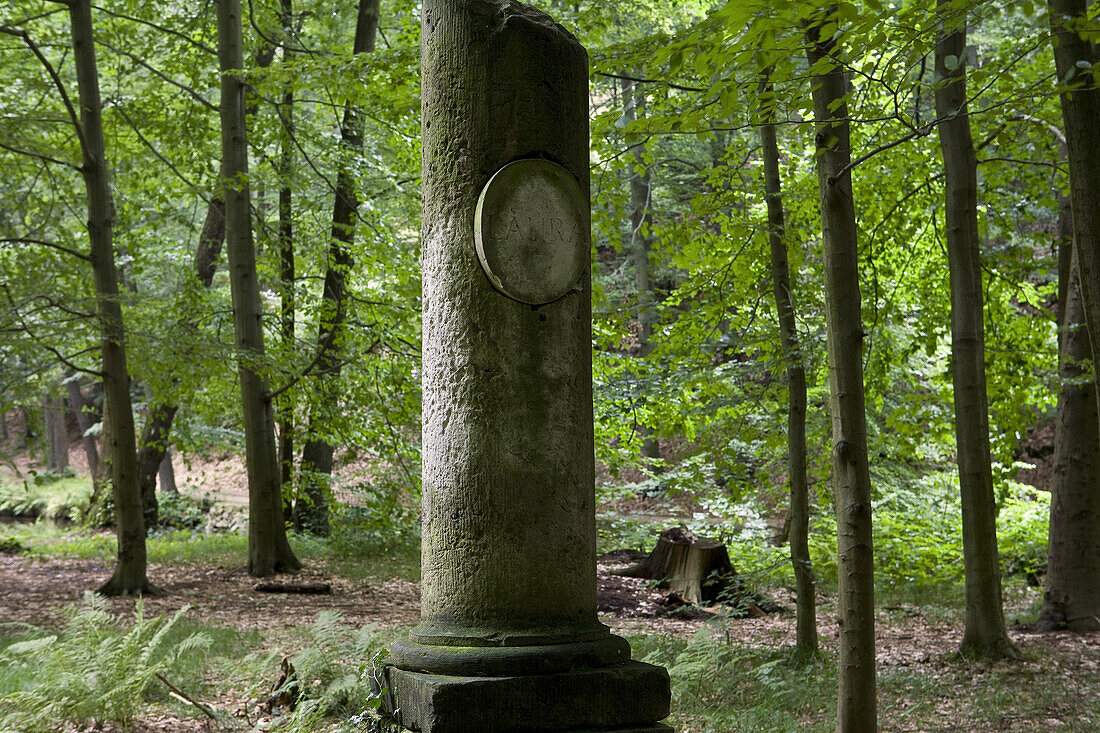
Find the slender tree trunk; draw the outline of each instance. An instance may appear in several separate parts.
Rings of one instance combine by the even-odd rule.
[[[626,244],[633,257],[635,276],[635,291],[639,305],[638,356],[644,360],[652,351],[652,332],[655,319],[654,298],[649,275],[649,256],[652,237],[650,229],[652,224],[651,209],[652,183],[651,172],[645,161],[645,148],[636,135],[629,135],[628,142],[633,146],[628,157],[628,177],[630,189],[630,230]],[[623,122],[628,125],[645,116],[644,96],[635,83],[623,78],[621,84],[623,103]],[[638,423],[635,427],[643,441],[642,456],[651,459],[660,457],[659,444],[647,426]]]
[[[959,651],[965,655],[1014,658],[1019,655],[1007,636],[1002,609],[1001,573],[997,548],[995,500],[992,481],[985,374],[984,318],[977,211],[977,164],[968,118],[965,69],[966,37],[965,19],[952,10],[952,0],[939,0],[938,7],[945,33],[936,45],[935,60],[937,77],[944,80],[935,91],[936,116],[945,120],[937,126],[945,169],[945,229],[950,273],[952,324],[952,366],[957,458],[962,499],[963,541],[966,595],[966,627]],[[948,69],[946,58],[953,57],[957,66]]]
[[[1069,197],[1063,197],[1059,222],[1059,263],[1069,260],[1069,267],[1060,268],[1059,341],[1061,389],[1059,393],[1053,463],[1048,548],[1048,561],[1043,603],[1037,628],[1046,631],[1065,628],[1075,631],[1094,631],[1100,628],[1100,429],[1094,383],[1089,377],[1087,365],[1091,356],[1088,333],[1085,327],[1078,272],[1072,257],[1073,226]]]
[[[226,208],[226,247],[228,255],[246,447],[246,462],[249,486],[249,573],[258,577],[295,570],[301,567],[287,540],[282,511],[279,463],[275,448],[273,410],[265,379],[260,371],[264,356],[261,303],[252,236],[245,117],[245,90],[241,33],[241,13],[239,0],[217,0],[219,62],[221,71],[221,136]]]
[[[871,488],[867,451],[864,391],[862,367],[863,347],[856,224],[850,172],[842,172],[851,160],[846,94],[850,91],[839,57],[838,36],[822,37],[820,32],[829,19],[825,17],[808,30],[807,58],[812,68],[821,62],[826,67],[811,80],[816,131],[815,135],[824,249],[827,339],[833,443],[833,485],[838,537],[838,623],[840,627],[837,733],[874,733],[877,729]],[[836,21],[835,7],[828,10],[828,17]]]
[[[20,440],[16,447],[19,449],[30,449],[32,442],[36,437],[33,429],[31,413],[25,405],[20,405],[19,409],[22,419],[23,429],[20,435]]]
[[[87,404],[78,381],[74,376],[75,372],[70,372],[66,375],[65,384],[67,396],[70,408],[74,413],[82,436],[81,440],[84,448],[90,474],[94,481],[99,471],[99,456],[95,437],[87,433],[93,424],[86,410]]]
[[[169,437],[172,423],[179,407],[174,404],[157,403],[150,395],[148,414],[142,429],[137,459],[139,481],[145,520],[147,531],[157,527],[159,523],[159,505],[156,495],[157,476],[161,465],[170,447]]]
[[[104,595],[138,594],[156,592],[146,577],[145,529],[136,471],[136,439],[129,390],[130,383],[125,356],[125,333],[119,297],[118,274],[114,260],[113,231],[114,207],[109,183],[102,127],[101,109],[90,0],[74,0],[69,5],[74,53],[74,63],[79,91],[83,161],[82,170],[88,194],[88,226],[98,314],[102,337],[102,372],[105,391],[106,433],[110,442],[111,479],[113,488],[118,546],[118,563],[111,578],[98,589]]]
[[[800,656],[807,657],[815,653],[818,647],[816,620],[815,580],[808,545],[809,508],[806,468],[806,434],[807,390],[805,372],[802,362],[785,237],[785,219],[782,201],[777,136],[773,109],[766,106],[761,109],[762,123],[760,131],[764,169],[773,288],[786,363],[789,396],[788,413],[788,472],[790,488],[789,536],[791,559],[796,581],[796,649]]]
[[[295,507],[295,525],[314,534],[329,534],[328,487],[333,467],[334,446],[320,426],[338,413],[340,397],[336,388],[343,356],[343,333],[348,297],[346,278],[353,264],[351,249],[359,203],[355,188],[354,170],[349,160],[338,173],[329,250],[329,264],[324,280],[317,346],[322,353],[317,365],[319,376],[317,400],[311,410],[301,465],[303,492]],[[360,0],[353,51],[355,55],[372,52],[374,45],[379,16],[380,0]],[[346,154],[353,155],[361,151],[363,144],[363,121],[361,111],[349,102],[345,104],[341,133]]]
[[[290,138],[293,134],[293,93],[288,88],[283,97],[284,123],[287,127],[283,143],[281,166],[283,180],[279,196],[279,232],[280,276],[282,284],[280,311],[280,334],[284,349],[289,353],[293,348],[295,329],[295,258],[293,236],[293,203],[292,190],[289,178],[293,167],[292,144]],[[288,392],[280,398],[278,410],[279,438],[279,456],[281,471],[281,483],[285,490],[292,485],[294,462],[294,397]],[[283,497],[284,513],[289,501]]]
[[[293,199],[292,178],[294,171],[294,94],[289,82],[284,92],[281,110],[283,133],[281,140],[279,211],[279,241],[281,292],[280,315],[280,336],[286,353],[292,353],[295,333],[295,297],[296,293],[295,274],[295,256],[293,234]],[[282,500],[284,519],[290,519],[292,507],[288,491],[293,484],[294,454],[294,397],[289,391],[280,398],[278,406],[279,455],[283,493]],[[289,34],[294,22],[292,0],[281,0],[280,18],[284,33]],[[283,44],[283,57],[285,62],[289,53],[289,44]]]
[[[46,467],[48,471],[58,474],[62,473],[69,468],[68,456],[69,444],[64,401],[60,394],[56,394],[56,387],[52,385],[50,391],[45,398],[43,413],[45,433],[47,438],[48,447]]]

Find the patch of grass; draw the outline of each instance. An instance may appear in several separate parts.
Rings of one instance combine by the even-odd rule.
[[[419,534],[409,531],[403,532],[361,531],[337,524],[331,537],[325,538],[290,533],[289,540],[296,555],[304,561],[323,562],[336,574],[353,579],[373,578],[388,579],[397,577],[415,580],[419,578]],[[148,562],[159,564],[200,564],[229,565],[246,563],[248,556],[248,539],[245,533],[222,533],[210,534],[184,529],[161,532],[147,539]],[[65,557],[112,562],[117,554],[115,535],[110,531],[58,526],[45,521],[12,526],[7,534],[32,557]]]
[[[334,523],[331,536],[322,540],[313,539],[321,545],[317,549],[317,556],[325,557],[326,565],[333,573],[352,579],[388,579],[399,578],[411,580],[420,580],[420,540],[419,527],[414,525],[399,527],[376,528],[359,523],[352,517],[339,517]]]

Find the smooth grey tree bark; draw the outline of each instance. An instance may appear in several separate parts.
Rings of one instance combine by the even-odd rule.
[[[1100,118],[1100,91],[1090,70],[1100,62],[1100,50],[1073,29],[1090,27],[1087,19],[1088,3],[1084,0],[1049,0],[1054,43],[1054,54],[1059,80],[1072,86],[1061,94],[1073,213],[1076,252],[1096,377],[1100,383],[1100,262],[1100,138],[1095,133],[1096,120]]]
[[[1060,205],[1059,230],[1059,374],[1061,382],[1058,401],[1052,475],[1047,572],[1045,577],[1043,603],[1037,628],[1044,631],[1067,629],[1074,631],[1094,631],[1100,628],[1100,425],[1093,381],[1088,366],[1091,354],[1080,289],[1079,274],[1073,257],[1073,223],[1070,197],[1064,196]]]
[[[338,413],[340,396],[336,386],[342,368],[344,331],[349,297],[347,279],[353,264],[352,248],[359,203],[353,170],[349,160],[338,171],[328,255],[329,262],[324,281],[317,339],[318,396],[312,408],[301,464],[303,495],[295,505],[296,525],[315,534],[325,535],[329,533],[328,486],[333,468],[334,443],[320,426]],[[353,55],[370,53],[374,48],[381,0],[359,0]],[[349,101],[345,103],[341,128],[341,139],[347,156],[361,153],[363,146],[363,111]]]
[[[51,385],[50,389],[44,399],[43,406],[43,415],[44,431],[48,442],[46,467],[48,471],[58,474],[62,473],[69,468],[68,454],[69,446],[68,432],[66,426],[66,414],[64,400],[60,394],[56,385]]]
[[[75,414],[78,426],[81,432],[81,439],[93,484],[93,496],[97,494],[100,490],[97,485],[101,472],[99,452],[96,437],[88,433],[93,424],[88,414],[91,407],[83,392],[75,372],[71,371],[66,376],[64,383],[70,408]]]
[[[846,170],[851,158],[847,103],[848,84],[838,45],[839,31],[827,38],[820,33],[830,19],[837,20],[834,5],[808,28],[807,59],[811,66],[824,69],[811,79],[815,124],[815,137],[824,247],[827,340],[833,448],[833,488],[838,530],[838,587],[837,610],[839,629],[837,733],[874,733],[877,729],[874,597],[871,487],[867,449],[863,370],[863,340],[856,223],[850,171]]]
[[[1078,270],[1083,309],[1089,337],[1092,362],[1094,399],[1100,400],[1100,234],[1100,137],[1096,133],[1096,122],[1100,117],[1100,89],[1091,70],[1100,62],[1100,49],[1073,29],[1090,27],[1087,0],[1050,0],[1050,15],[1054,39],[1054,55],[1059,79],[1072,87],[1060,93],[1071,192],[1075,258]],[[1097,589],[1100,584],[1100,514],[1095,487],[1080,487],[1072,492],[1065,491],[1053,497],[1051,522],[1066,515],[1076,518],[1074,531],[1051,531],[1050,542],[1058,541],[1056,564],[1072,557],[1073,586],[1063,571],[1071,567],[1055,567],[1055,579],[1067,581],[1051,599],[1049,611],[1045,600],[1044,615],[1050,620],[1064,614],[1066,625],[1077,630],[1100,629],[1100,600]],[[1080,501],[1080,505],[1066,506],[1070,501]],[[1065,609],[1055,612],[1054,603]],[[1066,593],[1072,589],[1076,591],[1073,598]]]
[[[968,115],[966,73],[966,36],[965,11],[960,14],[953,0],[938,0],[938,15],[943,29],[935,49],[936,77],[943,80],[935,89],[936,114],[941,121],[937,127],[945,170],[945,234],[950,274],[953,390],[958,468],[962,500],[963,547],[966,594],[966,625],[960,648],[962,655],[1014,659],[1020,655],[1007,636],[1002,607],[1001,572],[997,547],[995,498],[992,479],[985,369],[984,310],[977,211],[977,164]]]
[[[639,326],[637,355],[644,360],[653,350],[652,335],[655,318],[654,295],[650,279],[649,259],[652,239],[650,228],[652,224],[651,201],[653,188],[651,171],[645,162],[645,147],[639,135],[627,135],[627,141],[631,146],[627,169],[630,194],[630,209],[629,232],[626,238],[626,246],[633,259],[635,278],[635,293],[638,303],[638,316]],[[645,116],[644,94],[635,82],[622,78],[623,122],[628,125]],[[660,458],[659,444],[648,425],[637,424],[635,428],[642,439],[642,457],[651,459]]]
[[[158,469],[157,477],[159,489],[163,493],[175,494],[179,493],[176,481],[171,450],[166,451],[163,459]]]
[[[246,464],[249,486],[249,574],[259,577],[296,570],[301,567],[289,544],[283,519],[279,462],[275,448],[273,406],[262,369],[264,350],[260,293],[256,270],[251,220],[245,105],[246,86],[243,78],[242,21],[239,0],[217,0],[219,62],[221,71],[221,137],[226,209],[225,238],[228,257],[246,449]]]
[[[296,311],[296,286],[293,207],[293,178],[295,166],[294,117],[294,94],[292,84],[288,81],[285,87],[280,112],[283,129],[280,138],[280,150],[279,173],[280,181],[278,213],[279,217],[278,238],[281,289],[280,296],[280,336],[284,349],[291,353],[295,337]],[[284,518],[288,518],[292,505],[289,499],[289,488],[293,485],[295,413],[293,395],[287,392],[279,397],[277,409],[278,439],[278,453],[281,470],[282,497]],[[284,63],[291,52],[288,41],[295,24],[292,0],[280,0],[280,21],[284,32],[283,57]]]
[[[790,518],[789,539],[791,559],[796,581],[796,650],[801,657],[811,656],[817,651],[818,643],[816,617],[815,578],[808,545],[809,515],[806,439],[807,388],[796,321],[787,248],[784,210],[782,201],[778,141],[773,109],[766,103],[762,106],[760,132],[765,182],[772,281],[787,371],[788,393],[788,479],[790,487]]]
[[[126,362],[124,325],[119,295],[119,277],[114,258],[113,231],[114,206],[109,180],[102,125],[101,107],[90,0],[73,0],[69,5],[75,68],[79,92],[80,114],[78,133],[83,155],[82,172],[87,190],[90,249],[97,301],[97,314],[101,331],[102,375],[105,392],[105,418],[114,502],[117,539],[117,563],[113,574],[97,591],[105,595],[147,594],[160,592],[146,578],[145,528],[136,469],[136,437],[129,391],[130,381]]]

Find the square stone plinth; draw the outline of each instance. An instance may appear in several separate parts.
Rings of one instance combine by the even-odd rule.
[[[673,729],[657,723],[669,714],[670,686],[667,671],[661,667],[633,661],[619,666],[551,674],[498,677],[472,677],[426,674],[387,667],[384,673],[387,690],[385,706],[403,728],[422,733],[532,733],[538,732],[667,733]]]

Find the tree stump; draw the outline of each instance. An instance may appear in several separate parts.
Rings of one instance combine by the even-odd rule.
[[[656,547],[644,561],[621,571],[623,576],[657,580],[673,594],[677,594],[687,602],[697,605],[716,602],[735,579],[736,574],[724,545],[714,540],[697,536],[683,528],[678,527],[665,530],[660,535]]]

